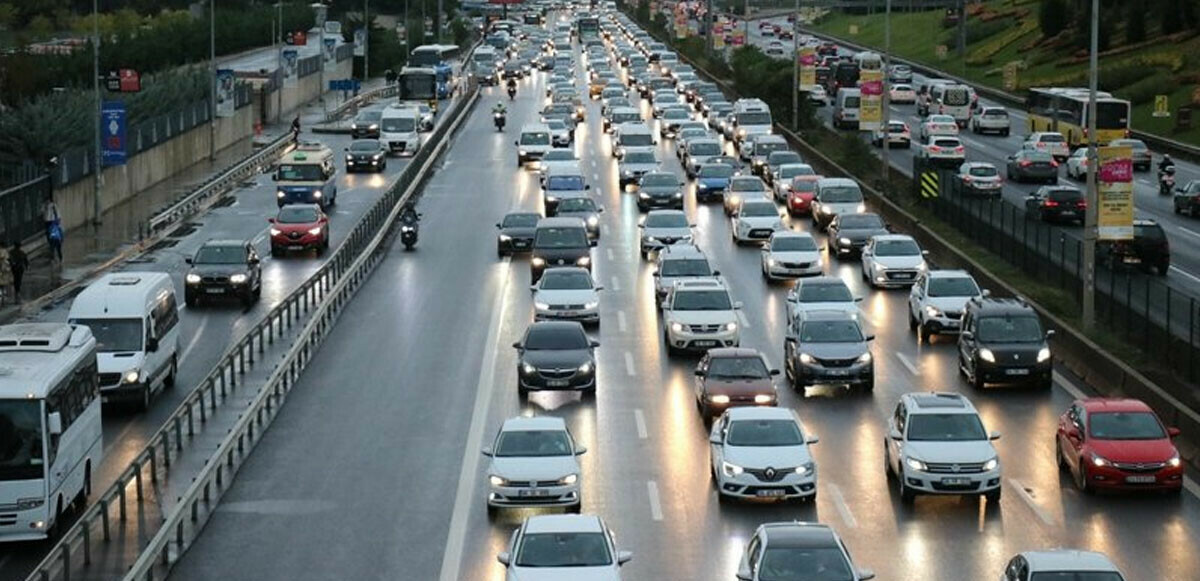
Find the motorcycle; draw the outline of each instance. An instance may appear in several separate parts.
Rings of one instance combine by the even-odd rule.
[[[1169,166],[1159,171],[1159,191],[1160,195],[1172,195],[1175,185],[1175,166]]]
[[[401,226],[400,235],[401,241],[404,246],[406,251],[411,251],[417,242],[418,236],[418,221],[420,214],[414,216],[406,216],[401,218]]]
[[[514,85],[510,85],[507,90],[508,95],[510,99],[510,101],[515,99],[516,92],[516,88]]]
[[[506,114],[499,112],[495,112],[493,116],[495,126],[498,131],[503,131],[506,123]]]

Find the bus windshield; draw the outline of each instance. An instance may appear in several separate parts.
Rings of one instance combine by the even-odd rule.
[[[325,179],[323,167],[318,164],[282,164],[279,169],[279,177],[280,181],[322,181]]]
[[[428,100],[436,98],[436,76],[432,74],[420,73],[410,73],[408,74],[401,74],[399,81],[402,100]]]
[[[1097,116],[1096,123],[1098,129],[1124,129],[1128,127],[1129,123],[1129,105],[1123,102],[1097,102]]]
[[[408,60],[410,65],[415,66],[433,66],[440,65],[444,62],[441,55],[441,51],[437,49],[430,49],[418,48],[411,53]]]
[[[0,481],[30,480],[44,478],[44,470],[40,400],[0,400]]]

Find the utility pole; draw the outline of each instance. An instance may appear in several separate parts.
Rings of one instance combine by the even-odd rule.
[[[964,65],[965,67],[966,47],[966,9],[965,4],[966,0],[958,0],[957,10],[958,22],[958,28],[957,51],[960,59],[964,59]]]
[[[1091,0],[1091,29],[1089,64],[1089,77],[1087,179],[1087,206],[1085,212],[1083,259],[1083,267],[1084,281],[1082,307],[1082,319],[1084,331],[1093,330],[1095,323],[1095,251],[1097,236],[1098,208],[1098,187],[1097,180],[1099,168],[1096,120],[1097,111],[1099,0]]]
[[[441,43],[441,36],[443,28],[442,16],[443,10],[443,0],[437,0],[437,14],[435,20],[435,43]]]
[[[99,58],[100,44],[98,0],[93,0],[92,16],[93,20],[93,86],[95,102],[93,127],[95,153],[93,175],[93,223],[98,225],[101,221],[102,157],[101,145],[102,95],[100,89],[100,77]]]
[[[209,157],[210,161],[215,160],[216,146],[216,127],[217,75],[215,55],[215,6],[216,0],[209,0],[210,10],[210,81],[211,85],[210,96],[210,148]]]
[[[282,14],[283,4],[282,0],[276,3],[279,26],[278,35],[272,45],[276,47],[276,69],[279,74],[279,84],[276,88],[277,101],[276,106],[276,115],[277,121],[282,122],[282,96],[283,86],[285,81],[282,69],[282,61],[281,54],[284,46],[283,41],[285,37],[283,19]]]
[[[364,27],[363,50],[363,78],[364,84],[369,78],[369,44],[370,24],[371,22],[369,14],[369,0],[364,0]]]
[[[711,55],[714,49],[713,46],[713,28],[715,17],[712,0],[706,0],[706,11],[705,16],[706,20],[706,24],[705,28],[706,32],[706,54]]]
[[[888,194],[890,182],[890,92],[889,83],[891,34],[890,21],[892,0],[886,0],[884,25],[884,53],[882,61],[883,69],[882,73],[881,96],[882,152],[881,156],[882,162],[881,175],[883,184],[881,190],[884,194]]]
[[[792,86],[792,130],[798,130],[799,120],[799,65],[798,44],[800,13],[800,0],[795,0],[792,36],[793,36],[793,48],[791,57],[793,62]]]

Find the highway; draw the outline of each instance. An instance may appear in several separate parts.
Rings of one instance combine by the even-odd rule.
[[[334,151],[338,174],[338,203],[329,210],[331,229],[330,250],[319,256],[307,251],[278,258],[271,257],[267,218],[276,216],[275,186],[269,174],[256,175],[253,185],[238,189],[221,204],[182,227],[176,234],[135,259],[120,266],[118,270],[135,271],[147,270],[169,272],[176,285],[181,311],[181,345],[178,386],[160,392],[148,412],[139,413],[121,409],[105,409],[103,438],[106,454],[94,477],[94,495],[104,491],[198,383],[206,377],[233,340],[242,335],[321,267],[366,211],[392,186],[409,159],[391,157],[384,173],[345,173],[342,150],[351,142],[349,135],[314,135],[304,132],[301,140],[322,142]],[[237,302],[203,304],[197,308],[183,307],[183,280],[188,268],[184,261],[207,239],[252,239],[262,259],[263,286],[261,300],[246,310]],[[51,543],[0,544],[0,579],[24,578],[51,547]],[[38,321],[66,321],[70,303],[66,301],[38,314]]]
[[[592,253],[602,293],[597,395],[592,401],[573,394],[538,393],[522,404],[514,385],[516,353],[510,348],[533,318],[527,258],[496,259],[494,224],[510,209],[540,210],[538,183],[533,172],[516,168],[513,141],[520,124],[535,121],[542,104],[544,73],[522,82],[504,134],[494,130],[488,110],[503,89],[489,88],[423,192],[421,240],[415,252],[405,252],[398,241],[347,309],[200,537],[173,570],[174,579],[342,579],[499,580],[505,575],[495,558],[527,511],[512,511],[490,522],[485,510],[486,466],[479,453],[505,418],[521,414],[562,416],[587,452],[582,458],[583,512],[601,515],[614,530],[620,548],[635,551],[624,579],[702,580],[731,579],[750,533],[762,522],[796,519],[829,523],[843,536],[858,566],[872,568],[885,580],[973,580],[997,578],[1013,553],[1033,548],[1074,547],[1104,551],[1134,580],[1193,580],[1200,565],[1200,505],[1194,484],[1180,497],[1083,495],[1055,467],[1053,435],[1058,415],[1087,388],[1061,379],[1050,392],[995,388],[976,393],[957,376],[953,341],[919,344],[906,325],[906,292],[864,289],[856,262],[827,259],[827,273],[842,277],[859,297],[875,343],[877,384],[871,395],[811,387],[805,398],[781,386],[781,405],[795,409],[821,441],[813,448],[820,476],[816,503],[777,505],[719,504],[708,477],[707,431],[691,398],[695,359],[665,355],[649,266],[639,258],[636,198],[617,187],[616,166],[600,128],[599,104],[592,101],[574,146],[601,205],[603,237]],[[922,498],[905,507],[884,477],[882,448],[885,422],[901,393],[933,389],[962,392],[978,405],[987,427],[1004,433],[998,444],[1006,491],[998,507],[974,498]],[[763,350],[774,367],[782,365],[785,284],[763,283],[757,247],[733,247],[720,205],[696,205],[689,186],[686,208],[698,230],[697,242],[722,271],[735,300],[744,302],[742,345]],[[665,167],[683,176],[666,139],[658,145]],[[807,232],[806,218],[789,225]]]

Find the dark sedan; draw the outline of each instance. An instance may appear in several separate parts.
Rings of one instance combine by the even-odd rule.
[[[530,252],[537,224],[541,218],[540,214],[532,212],[513,212],[505,215],[501,222],[495,225],[499,231],[497,242],[497,256],[511,255],[517,252]]]
[[[184,259],[191,269],[185,276],[185,303],[190,307],[195,306],[203,299],[211,297],[238,297],[247,308],[258,299],[262,290],[261,269],[261,259],[250,241],[234,240],[211,240],[204,243],[191,258]]]
[[[832,243],[833,252],[836,257],[859,255],[869,239],[877,235],[884,235],[889,233],[886,223],[878,214],[869,213],[859,214],[841,214],[834,218],[829,227],[829,239]]]
[[[1050,183],[1057,183],[1058,173],[1058,163],[1050,153],[1032,149],[1022,149],[1008,157],[1006,171],[1008,179],[1016,182],[1039,181]]]
[[[1044,186],[1028,196],[1025,201],[1027,217],[1034,218],[1049,222],[1077,222],[1082,225],[1086,212],[1087,203],[1084,193],[1079,189],[1072,186]]]
[[[519,354],[517,365],[518,391],[522,397],[527,396],[529,391],[552,390],[577,390],[588,396],[594,395],[596,388],[595,349],[600,343],[588,338],[581,323],[574,321],[542,321],[530,324],[521,341],[512,344]]]
[[[666,208],[684,210],[682,184],[673,172],[653,171],[642,175],[638,182],[638,207],[640,211],[647,211],[654,208]]]
[[[1200,180],[1191,180],[1184,187],[1176,189],[1173,199],[1173,207],[1176,214],[1186,214],[1192,217],[1200,216]]]
[[[346,150],[345,164],[347,173],[362,171],[382,172],[387,168],[387,157],[388,149],[382,142],[376,139],[363,139],[353,141]]]
[[[355,139],[364,138],[379,138],[380,134],[380,123],[382,112],[380,109],[360,112],[354,119],[351,126],[351,137]]]

